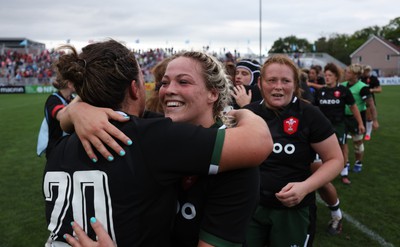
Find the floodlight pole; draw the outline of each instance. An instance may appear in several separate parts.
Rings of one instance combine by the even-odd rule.
[[[259,59],[261,65],[262,63],[262,0],[259,0]]]

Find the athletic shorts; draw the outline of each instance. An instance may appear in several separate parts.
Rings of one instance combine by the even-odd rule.
[[[246,246],[251,247],[262,247],[266,246],[271,247],[306,246],[310,246],[310,234],[315,225],[315,219],[312,215],[313,210],[309,207],[305,207],[297,209],[276,209],[258,206],[249,225],[246,237]]]
[[[358,122],[357,121],[353,115],[346,115],[345,117],[346,135],[347,133],[354,134],[358,134],[359,132],[358,126]],[[363,112],[360,112],[364,126],[366,126],[366,111],[361,111]]]
[[[339,144],[346,144],[346,139],[347,141],[346,134],[346,127],[345,122],[338,122],[340,123],[331,124],[333,125],[336,136],[339,142]],[[357,127],[358,129],[358,126]]]

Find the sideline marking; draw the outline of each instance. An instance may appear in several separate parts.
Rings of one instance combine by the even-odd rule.
[[[389,243],[383,238],[379,235],[355,219],[350,215],[341,210],[342,212],[343,218],[345,219],[359,230],[369,237],[369,238],[378,242],[381,246],[386,247],[394,247],[394,245],[390,243]],[[317,193],[316,199],[317,198],[318,203],[326,205]]]

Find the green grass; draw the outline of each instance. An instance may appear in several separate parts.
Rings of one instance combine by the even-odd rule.
[[[43,117],[43,111],[44,103],[48,95],[0,95],[0,155],[1,159],[0,164],[0,247],[7,247],[34,246],[44,246],[45,241],[49,235],[46,231],[46,223],[44,215],[44,205],[41,186],[42,175],[45,162],[45,158],[38,158],[36,155],[36,146],[37,136],[40,124]]]
[[[400,246],[400,225],[399,221],[400,211],[398,204],[400,201],[400,184],[399,180],[400,174],[400,145],[399,141],[400,133],[400,128],[398,117],[400,111],[398,101],[400,94],[400,86],[385,86],[381,94],[376,95],[377,99],[378,120],[380,124],[380,128],[372,133],[372,137],[371,141],[365,143],[365,154],[363,164],[363,172],[356,174],[350,172],[349,176],[352,182],[350,186],[343,185],[337,178],[334,182],[340,198],[342,210],[356,220],[394,246]],[[329,220],[329,212],[323,204],[319,204],[318,217],[319,232],[315,242],[315,246],[384,246],[360,231],[349,222],[344,219],[343,226],[343,233],[339,236],[329,236],[324,232],[326,225]],[[354,154],[350,150],[350,161],[354,165]]]
[[[44,212],[44,205],[42,193],[42,174],[46,159],[36,157],[36,144],[38,131],[43,115],[43,107],[48,94],[38,95],[0,95],[0,222],[0,247],[43,246],[48,236]],[[381,94],[377,98],[380,127],[378,131],[373,132],[372,140],[366,143],[363,172],[359,174],[349,173],[352,184],[348,186],[342,185],[338,178],[334,182],[340,197],[342,210],[356,220],[394,246],[400,246],[400,217],[400,184],[399,180],[400,174],[400,146],[399,141],[400,133],[398,117],[399,113],[400,86],[385,86]],[[314,246],[332,247],[341,246],[383,246],[362,232],[347,220],[343,221],[343,233],[338,236],[329,236],[325,231],[330,214],[323,204],[318,204],[319,208],[318,213],[317,234]],[[351,152],[350,160],[354,163],[354,157]]]

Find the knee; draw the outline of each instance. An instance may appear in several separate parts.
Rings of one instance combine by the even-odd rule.
[[[354,146],[354,152],[358,154],[360,154],[364,152],[364,145],[361,141],[361,143],[355,143]]]

